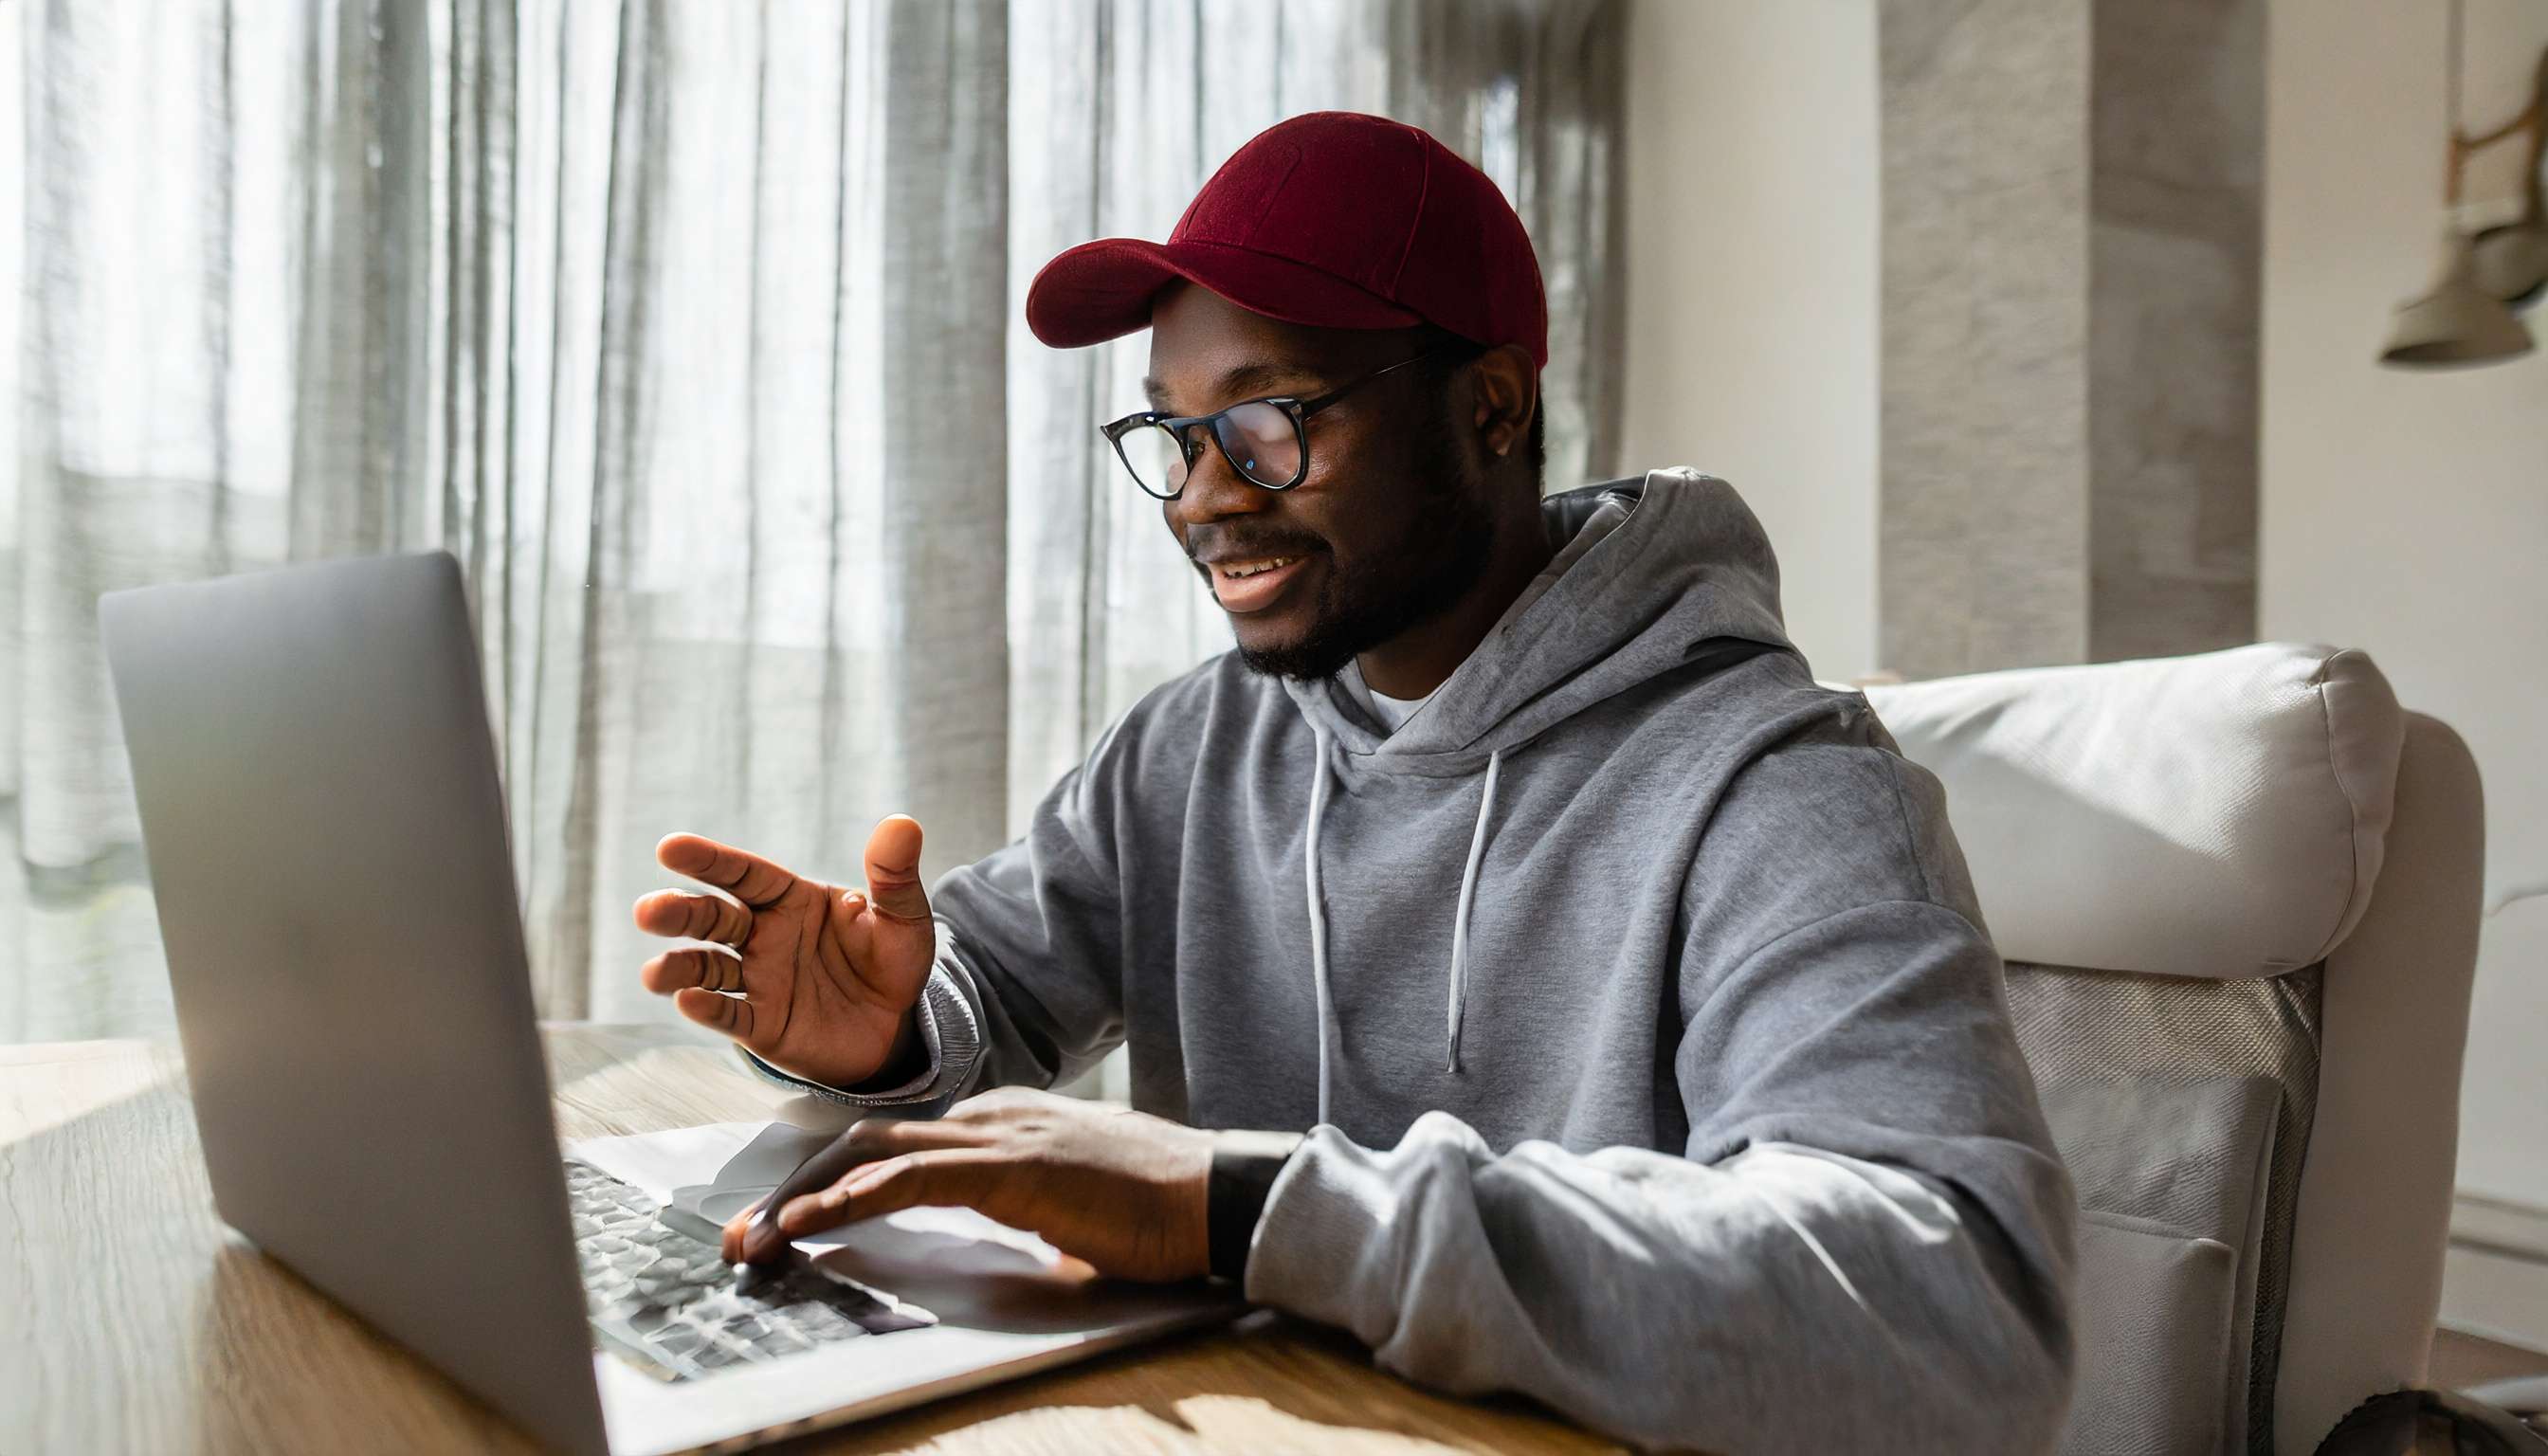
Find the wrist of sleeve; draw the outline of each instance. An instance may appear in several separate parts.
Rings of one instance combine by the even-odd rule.
[[[1207,1241],[1210,1273],[1243,1283],[1253,1236],[1276,1179],[1303,1139],[1298,1135],[1248,1132],[1217,1134],[1208,1182]]]
[[[943,960],[933,969],[911,1013],[922,1063],[912,1076],[895,1085],[861,1084],[851,1087],[837,1087],[779,1069],[738,1045],[736,1048],[756,1076],[790,1090],[853,1107],[909,1107],[920,1104],[951,1102],[960,1095],[980,1056],[982,1037],[973,1011]]]
[[[1480,1252],[1472,1176],[1493,1154],[1477,1133],[1443,1111],[1421,1114],[1394,1149],[1364,1149],[1328,1124],[1313,1129],[1275,1182],[1260,1220],[1243,1287],[1247,1300],[1346,1329],[1379,1351],[1389,1347],[1406,1312],[1410,1268],[1472,1269]],[[1482,1287],[1449,1292],[1454,1301],[1487,1295]]]

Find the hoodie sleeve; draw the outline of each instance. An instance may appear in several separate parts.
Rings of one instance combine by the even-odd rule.
[[[1428,1113],[1391,1150],[1361,1148],[1327,1126],[1313,1133],[1274,1183],[1246,1264],[1248,1296],[1354,1331],[1395,1372],[1462,1394],[1518,1390],[1592,1425],[1643,1443],[1734,1453],[1810,1451],[2041,1452],[2053,1443],[2073,1386],[2071,1300],[2075,1203],[2010,1026],[2000,959],[1980,927],[1933,777],[1863,742],[1769,755],[1744,772],[1712,818],[1690,871],[1672,1076],[1691,1130],[1682,1154],[1625,1145],[1578,1152],[1530,1140],[1500,1154],[1452,1116]]]

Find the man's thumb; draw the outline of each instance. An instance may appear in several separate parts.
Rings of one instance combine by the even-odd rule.
[[[921,825],[910,816],[897,814],[883,819],[871,834],[865,853],[864,873],[871,905],[887,918],[928,923],[930,916],[929,904],[919,873],[923,837]]]

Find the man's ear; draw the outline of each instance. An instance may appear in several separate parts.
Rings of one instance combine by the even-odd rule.
[[[1538,375],[1528,351],[1516,343],[1493,347],[1472,362],[1474,409],[1473,427],[1479,431],[1484,447],[1497,458],[1507,456],[1524,438],[1538,404]]]

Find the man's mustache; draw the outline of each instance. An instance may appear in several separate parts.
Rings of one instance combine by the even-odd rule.
[[[1183,545],[1191,561],[1201,569],[1209,558],[1224,560],[1242,560],[1291,555],[1305,555],[1326,549],[1324,541],[1312,537],[1274,537],[1204,534],[1191,532]]]

